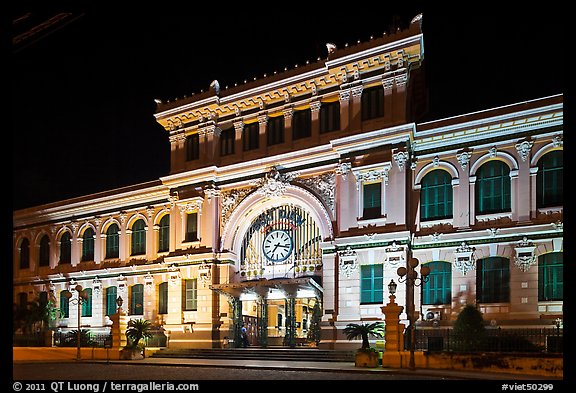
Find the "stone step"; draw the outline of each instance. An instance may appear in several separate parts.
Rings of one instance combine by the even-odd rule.
[[[226,359],[247,359],[295,361],[323,361],[346,362],[354,361],[354,351],[348,351],[325,350],[315,349],[300,349],[278,348],[236,348],[232,349],[163,349],[154,353],[151,357],[162,358],[185,358]]]

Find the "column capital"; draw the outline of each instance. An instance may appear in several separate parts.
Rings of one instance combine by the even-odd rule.
[[[319,111],[321,106],[321,102],[319,101],[313,101],[311,102],[310,103],[310,108],[312,112],[317,112]]]

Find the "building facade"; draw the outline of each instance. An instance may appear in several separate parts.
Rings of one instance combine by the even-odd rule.
[[[171,172],[163,178],[146,183],[17,211],[13,215],[14,304],[18,307],[35,298],[50,299],[64,312],[55,326],[63,331],[77,329],[78,322],[94,331],[108,331],[120,296],[129,318],[143,318],[163,327],[170,337],[170,347],[218,348],[239,337],[241,326],[247,327],[252,345],[296,345],[307,340],[316,326],[320,326],[320,347],[343,348],[352,345],[341,332],[347,324],[384,319],[380,308],[388,302],[387,284],[398,280],[397,269],[415,258],[430,268],[429,281],[415,289],[415,314],[421,327],[450,326],[465,303],[477,304],[487,321],[503,326],[547,326],[563,315],[563,97],[558,95],[430,122],[418,122],[427,109],[421,17],[417,16],[407,29],[342,49],[327,44],[328,58],[230,88],[221,88],[216,80],[206,92],[173,102],[158,103],[156,119],[165,129],[171,144]],[[87,289],[89,300],[80,307],[73,306],[77,283]],[[396,294],[399,305],[406,302],[406,286],[400,283]]]

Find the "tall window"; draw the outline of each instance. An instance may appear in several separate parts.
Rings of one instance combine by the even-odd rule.
[[[50,262],[50,245],[49,238],[46,234],[41,238],[40,242],[39,257],[39,266],[42,267],[49,266]]]
[[[242,132],[243,148],[244,151],[254,150],[259,148],[259,125],[258,121],[253,123],[245,124]]]
[[[563,151],[559,150],[555,150],[544,155],[538,162],[537,183],[537,190],[536,195],[538,208],[559,206],[563,206]]]
[[[139,219],[133,224],[132,229],[132,250],[131,255],[141,255],[146,253],[146,238],[145,223],[143,219]]]
[[[510,264],[508,258],[498,257],[488,257],[477,261],[476,290],[476,299],[478,303],[489,303],[510,302]]]
[[[319,115],[320,125],[320,133],[325,133],[333,131],[340,129],[340,104],[338,100],[333,102],[323,102],[321,106]]]
[[[275,117],[269,117],[267,124],[267,142],[268,146],[279,144],[284,142],[284,116],[277,116]]]
[[[64,232],[61,237],[60,240],[60,263],[64,264],[68,264],[71,263],[71,236],[69,232]]]
[[[375,264],[373,265],[361,265],[360,270],[360,300],[361,304],[379,304],[383,303],[384,284],[383,273],[383,264]]]
[[[144,288],[143,284],[134,284],[130,289],[130,315],[143,315],[143,294]]]
[[[108,228],[106,232],[106,258],[119,258],[119,229],[117,224],[111,224]]]
[[[47,305],[49,300],[48,293],[47,291],[43,291],[39,293],[39,303],[41,307],[43,307]]]
[[[82,317],[91,317],[92,315],[92,290],[93,289],[89,288],[84,289],[84,290],[87,296],[85,300],[83,301],[82,305],[82,309],[81,313]]]
[[[375,183],[363,184],[363,219],[370,219],[379,218],[381,215],[381,182]]]
[[[426,175],[422,180],[421,185],[421,220],[433,220],[447,218],[453,217],[452,204],[453,197],[452,193],[451,176],[447,171],[441,170],[433,170]]]
[[[362,109],[362,120],[368,120],[383,117],[384,115],[384,90],[382,86],[377,86],[369,88],[363,90],[362,95],[361,103]]]
[[[184,280],[183,293],[183,307],[184,311],[197,311],[197,279],[190,279]]]
[[[158,252],[165,252],[169,250],[169,238],[170,224],[169,226],[170,216],[167,214],[162,217],[159,223],[158,242]]]
[[[158,302],[159,300],[158,309],[158,314],[168,314],[168,282],[164,282],[159,284],[158,289]]]
[[[19,254],[20,258],[20,264],[19,262],[20,269],[28,269],[30,265],[30,244],[28,239],[24,238],[21,243],[20,246],[20,250]]]
[[[94,240],[95,234],[93,228],[87,228],[84,232],[83,236],[82,247],[82,256],[81,261],[94,261]]]
[[[294,111],[292,119],[292,128],[293,140],[304,138],[311,136],[311,121],[312,123],[311,110],[309,109]]]
[[[476,206],[477,214],[486,214],[503,212],[507,212],[511,210],[510,173],[509,167],[504,162],[497,160],[491,160],[482,165],[477,171],[476,190]]]
[[[186,137],[185,147],[186,155],[186,161],[191,161],[199,159],[199,135],[197,134],[193,134]]]
[[[109,316],[116,314],[117,310],[117,302],[116,304],[117,296],[117,288],[116,286],[106,287],[106,315]]]
[[[552,252],[539,256],[538,261],[538,300],[542,301],[563,300],[563,252]]]
[[[25,292],[20,292],[18,295],[18,305],[21,310],[26,310],[28,306],[28,294]]]
[[[430,268],[429,281],[423,284],[423,291],[422,295],[423,304],[428,305],[434,305],[451,304],[452,265],[448,262],[440,261],[436,261],[425,264]]]
[[[68,290],[64,290],[60,292],[60,311],[63,318],[69,318],[69,300],[67,296],[68,296],[69,291]]]
[[[220,155],[223,156],[234,154],[235,136],[235,130],[233,127],[221,131],[220,138]]]
[[[185,240],[186,242],[190,242],[197,241],[198,239],[198,216],[196,212],[192,213],[188,213],[186,216],[186,229]]]

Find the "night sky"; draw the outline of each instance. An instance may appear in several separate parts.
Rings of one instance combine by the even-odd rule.
[[[28,18],[68,10],[74,16],[66,25],[27,44],[14,48],[12,56],[13,209],[19,209],[158,179],[169,172],[169,145],[167,132],[154,120],[155,98],[167,100],[208,89],[210,82],[216,78],[222,87],[252,79],[326,56],[325,42],[333,42],[339,47],[368,39],[409,23],[413,16],[423,11],[425,60],[430,99],[430,110],[426,121],[543,97],[564,92],[564,17],[554,7],[511,11],[468,7],[447,13],[440,10],[414,7],[373,9],[349,5],[344,10],[333,4],[322,9],[275,2],[276,9],[246,8],[224,13],[225,9],[188,11],[179,8],[146,10],[138,9],[120,11],[102,1],[97,8],[84,7],[76,2],[55,2],[55,9],[40,9],[30,6]]]

